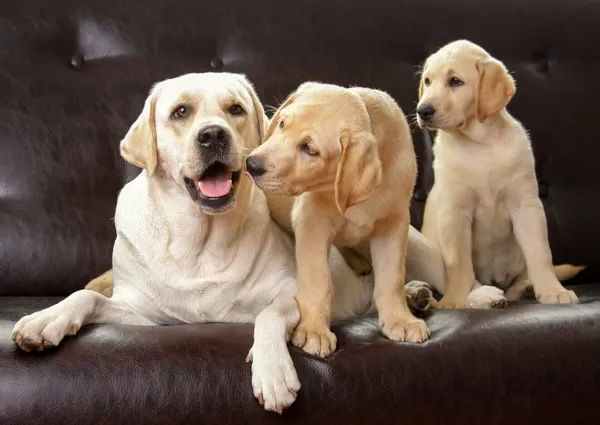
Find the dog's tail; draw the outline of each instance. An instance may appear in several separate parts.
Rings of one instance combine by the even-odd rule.
[[[574,277],[580,273],[580,272],[586,268],[586,266],[576,266],[569,264],[554,265],[554,269],[557,279],[562,282],[570,279]]]

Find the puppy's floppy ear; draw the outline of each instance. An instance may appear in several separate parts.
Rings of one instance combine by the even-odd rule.
[[[477,88],[476,103],[476,116],[478,121],[482,122],[487,118],[494,115],[507,105],[516,92],[516,88],[514,80],[508,72],[505,66],[499,61],[493,58],[478,60],[476,67],[479,73],[479,83]]]
[[[342,152],[340,162],[338,166],[335,183],[335,199],[337,207],[341,214],[345,213],[347,209],[366,200],[371,196],[382,180],[382,167],[378,153],[376,137],[370,132],[363,132],[357,133],[343,132],[340,137]]]
[[[141,168],[146,169],[150,176],[152,176],[157,166],[157,140],[155,120],[155,110],[159,92],[159,86],[154,86],[145,102],[142,112],[137,119],[132,125],[125,136],[120,143],[120,151],[121,155],[125,160],[134,165]]]
[[[260,136],[259,143],[260,144],[262,143],[265,135],[266,127],[266,123],[268,123],[268,119],[266,122],[266,116],[262,105],[255,91],[253,86],[250,82],[245,75],[239,74],[239,80],[242,85],[248,93],[252,100],[253,105],[257,120],[259,135]]]

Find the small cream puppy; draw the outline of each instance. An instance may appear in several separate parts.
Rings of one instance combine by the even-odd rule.
[[[252,87],[244,76],[230,73],[187,74],[158,83],[153,88],[140,115],[121,142],[121,155],[129,162],[144,169],[135,179],[124,186],[118,197],[115,219],[117,235],[113,251],[113,268],[98,278],[98,288],[113,297],[108,298],[98,292],[86,289],[78,291],[56,305],[24,317],[15,324],[11,337],[24,351],[39,351],[57,345],[68,335],[75,335],[82,326],[94,323],[109,323],[147,326],[210,322],[255,323],[254,342],[247,357],[252,362],[252,385],[255,395],[267,410],[280,412],[294,402],[300,384],[286,343],[299,318],[296,302],[296,276],[293,239],[271,220],[266,197],[242,172],[246,155],[260,144],[264,129],[264,111]],[[334,284],[339,288],[334,310],[334,318],[344,318],[370,311],[373,278],[359,277],[347,264],[338,250],[332,249],[329,258]]]
[[[417,172],[416,158],[408,124],[402,111],[390,95],[379,90],[360,87],[347,88],[331,84],[307,82],[298,87],[276,112],[267,130],[265,140],[247,159],[247,170],[261,189],[273,195],[296,195],[291,223],[296,239],[296,251],[298,290],[296,298],[300,311],[300,320],[291,342],[309,353],[325,357],[335,351],[336,337],[330,330],[331,313],[336,296],[328,262],[328,254],[332,246],[355,247],[363,257],[372,259],[375,284],[374,299],[383,333],[390,339],[418,343],[428,339],[429,331],[424,321],[414,316],[406,302],[405,283],[413,278],[431,283],[422,273],[417,277],[406,269],[407,248],[421,236],[410,224],[409,209]],[[432,264],[410,270],[422,272],[434,265],[431,257]]]
[[[506,106],[515,94],[515,82],[502,63],[489,55],[484,49],[466,40],[459,40],[446,45],[426,60],[421,76],[417,114],[419,126],[437,131],[434,147],[434,165],[435,181],[426,205],[422,232],[442,253],[446,267],[446,288],[437,288],[443,295],[438,307],[500,307],[506,304],[505,293],[509,301],[520,298],[524,289],[531,284],[540,303],[577,303],[578,299],[573,292],[564,288],[557,277],[567,279],[578,273],[582,268],[568,265],[553,268],[544,209],[539,198],[531,144],[525,128],[507,111]]]

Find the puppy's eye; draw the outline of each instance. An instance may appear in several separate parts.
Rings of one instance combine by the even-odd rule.
[[[178,105],[172,113],[172,117],[178,119],[182,118],[188,115],[188,111],[187,107],[183,105]]]
[[[429,78],[425,78],[424,80],[424,84],[425,86],[429,86],[430,84],[430,80]]]
[[[452,77],[448,82],[448,84],[452,87],[458,87],[463,85],[463,81],[455,77]]]
[[[299,145],[300,150],[310,156],[318,156],[319,154],[310,144],[306,143]]]
[[[279,128],[282,129],[284,128],[284,123],[282,119],[279,123]]]
[[[238,116],[245,114],[245,110],[244,109],[241,105],[237,104],[232,104],[228,109],[228,111],[231,115]]]

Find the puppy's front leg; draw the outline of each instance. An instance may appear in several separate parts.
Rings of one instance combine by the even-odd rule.
[[[155,323],[145,318],[134,311],[122,300],[118,298],[108,298],[94,291],[85,289],[74,292],[64,300],[55,305],[21,318],[14,327],[11,337],[23,351],[41,351],[49,347],[58,346],[65,336],[76,334],[83,325],[95,323],[122,323],[136,325],[154,325]]]
[[[375,279],[374,298],[378,310],[380,326],[387,337],[393,340],[412,342],[422,342],[428,339],[429,331],[424,321],[413,316],[407,303],[405,289],[406,252],[409,228],[408,208],[406,216],[386,226],[380,226],[370,240],[371,254]]]
[[[254,394],[266,410],[273,411],[280,413],[295,401],[300,385],[287,345],[291,332],[297,324],[299,319],[298,307],[292,296],[279,298],[256,317],[254,332],[254,342],[246,360],[248,362],[252,361],[252,384]],[[294,282],[290,282],[290,287],[294,287]]]
[[[437,214],[437,221],[440,246],[446,269],[446,282],[443,296],[438,304],[438,308],[465,308],[467,304],[467,299],[472,288],[475,283],[475,277],[472,259],[472,229],[473,211],[464,207],[456,207],[451,204],[444,208],[440,208]]]
[[[300,320],[292,337],[292,344],[311,354],[326,357],[335,351],[337,341],[335,335],[330,330],[330,325],[333,300],[333,285],[328,260],[329,251],[331,247],[333,236],[329,221],[325,219],[313,219],[307,215],[301,215],[301,219],[294,225],[296,240],[297,285],[298,289],[296,297],[300,314]]]
[[[526,262],[529,277],[533,285],[534,291],[539,302],[546,304],[572,304],[580,302],[573,291],[566,290],[558,280],[555,273],[552,262],[552,255],[549,247],[546,216],[541,201],[536,196],[520,202],[509,203],[509,207],[516,239],[523,252]]]

